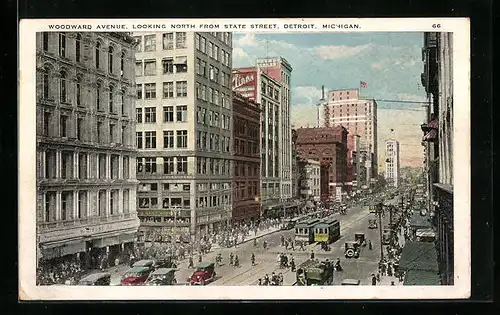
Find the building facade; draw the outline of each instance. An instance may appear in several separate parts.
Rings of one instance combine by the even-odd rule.
[[[260,133],[261,139],[260,143],[261,161],[261,181],[260,198],[262,206],[262,211],[265,216],[267,212],[283,211],[278,209],[284,208],[284,201],[290,197],[292,187],[291,180],[291,156],[288,156],[285,161],[283,157],[282,150],[287,144],[289,139],[291,144],[291,137],[286,139],[283,136],[283,114],[281,92],[282,94],[282,85],[279,81],[274,79],[262,69],[258,67],[248,67],[244,68],[233,69],[233,90],[239,93],[243,96],[260,103],[261,113]],[[290,183],[289,192],[283,189],[283,183],[288,182],[281,177],[284,169],[290,166]]]
[[[400,153],[399,142],[394,139],[390,139],[385,141],[385,164],[384,177],[388,186],[388,187],[392,187],[396,188],[399,187],[400,179]]]
[[[348,134],[347,139],[347,176],[346,191],[350,194],[355,194],[361,186],[357,183],[361,183],[360,179],[361,167],[361,143],[359,135],[354,135]]]
[[[300,183],[301,181],[302,171],[300,167],[300,159],[297,153],[297,147],[296,142],[297,138],[297,134],[295,129],[292,129],[292,168],[291,166],[292,172],[292,198],[300,198],[301,196],[301,187]]]
[[[316,160],[308,159],[300,162],[304,171],[304,175],[300,183],[300,196],[305,199],[310,200],[317,202],[321,199],[321,184],[320,180],[321,168],[320,162]]]
[[[339,126],[334,127],[310,128],[297,128],[297,151],[302,160],[307,160],[311,159],[319,162],[321,167],[320,182],[320,188],[321,200],[324,201],[331,199],[341,199],[344,193],[347,179],[347,131],[345,127]]]
[[[425,160],[425,182],[427,186],[428,208],[434,218],[434,222],[437,232],[438,257],[442,284],[447,285],[454,285],[454,257],[453,198],[453,66],[453,33],[441,33],[425,33],[423,51],[424,70],[421,76],[422,84],[425,88],[428,95],[429,103],[426,122],[420,126],[423,132],[422,144],[425,148],[426,155]]]
[[[37,87],[36,91],[37,137],[37,227],[38,261],[45,262],[54,259],[78,259],[88,268],[95,268],[98,263],[98,257],[105,254],[111,259],[133,245],[139,223],[135,207],[137,186],[135,165],[136,151],[134,139],[135,122],[134,115],[135,91],[134,54],[134,39],[125,33],[67,33],[46,32],[37,34],[36,45]]]
[[[360,98],[359,89],[347,89],[343,90],[337,90],[329,91],[327,99],[322,109],[322,120],[325,127],[340,125],[345,127],[351,135],[358,135],[363,139],[366,146],[365,150],[369,152],[368,160],[369,164],[367,165],[370,179],[367,186],[373,186],[376,177],[378,173],[377,130],[377,104],[375,100],[371,99],[366,99]]]
[[[232,211],[232,121],[231,63],[232,39],[230,33],[160,32],[154,33],[140,33],[135,36],[140,43],[137,47],[135,68],[137,88],[136,115],[137,124],[136,140],[139,151],[137,161],[137,177],[140,182],[137,207],[141,223],[140,231],[148,238],[198,238],[221,226],[229,223]]]
[[[249,222],[256,220],[260,217],[260,168],[260,109],[258,104],[234,92],[233,93],[233,116],[234,162],[233,199],[232,222],[237,223]]]

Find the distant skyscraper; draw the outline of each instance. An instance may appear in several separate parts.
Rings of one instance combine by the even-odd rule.
[[[385,179],[390,187],[398,187],[399,183],[400,171],[400,161],[399,142],[394,139],[390,139],[385,141]]]

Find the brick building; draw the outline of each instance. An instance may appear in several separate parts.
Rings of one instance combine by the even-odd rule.
[[[321,174],[320,193],[322,201],[332,198],[340,199],[345,191],[345,186],[347,179],[347,137],[348,133],[345,127],[339,126],[334,127],[310,128],[301,128],[297,129],[297,152],[301,159],[307,160],[312,159],[320,162],[321,168]]]
[[[233,91],[233,135],[234,159],[233,163],[234,167],[233,178],[233,199],[232,222],[237,223],[244,221],[249,221],[258,219],[260,215],[260,202],[259,198],[260,192],[260,165],[261,161],[260,156],[260,109],[258,104],[242,96]]]

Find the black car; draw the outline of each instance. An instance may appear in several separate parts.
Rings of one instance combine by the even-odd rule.
[[[172,257],[167,257],[169,258],[156,259],[154,260],[153,269],[156,270],[160,269],[161,268],[177,268],[177,266],[173,260]]]

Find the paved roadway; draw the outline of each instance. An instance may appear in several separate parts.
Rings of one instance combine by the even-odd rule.
[[[214,262],[217,253],[222,253],[223,259],[223,264],[216,268],[217,275],[214,281],[206,285],[256,285],[259,278],[263,278],[267,273],[270,277],[273,272],[277,273],[282,272],[284,276],[284,285],[292,285],[295,281],[295,274],[286,269],[280,269],[277,262],[277,255],[282,252],[291,253],[297,265],[309,258],[312,250],[321,261],[326,258],[333,261],[339,258],[344,271],[335,273],[333,285],[340,285],[343,279],[359,279],[362,285],[371,285],[371,273],[377,273],[380,256],[380,244],[379,229],[368,229],[368,219],[378,219],[378,216],[369,213],[362,207],[349,208],[347,215],[335,214],[341,224],[341,238],[331,245],[331,251],[327,252],[322,250],[315,244],[308,245],[305,251],[301,251],[297,248],[293,251],[284,249],[280,243],[281,236],[293,236],[294,230],[280,231],[258,238],[258,248],[254,247],[252,239],[233,248],[217,249],[203,256],[203,262],[209,261]],[[361,232],[365,233],[367,240],[372,240],[373,250],[369,250],[367,246],[362,248],[359,259],[347,259],[344,255],[344,242],[353,241],[355,232]],[[177,282],[181,284],[186,284],[186,280],[194,270],[187,268],[187,261],[180,263],[179,270],[176,274]],[[112,271],[112,284],[118,284],[121,276],[126,270],[128,266],[117,266]],[[229,256],[231,252],[239,257],[241,267],[229,266]],[[391,277],[382,277],[382,284],[388,284],[395,279]],[[256,259],[256,266],[251,265],[251,253],[255,253]],[[267,241],[269,248],[265,251],[262,247],[263,240]],[[387,214],[383,219],[383,225],[387,224],[389,219]],[[195,256],[195,265],[197,260],[197,256]],[[401,283],[394,281],[397,285]]]

